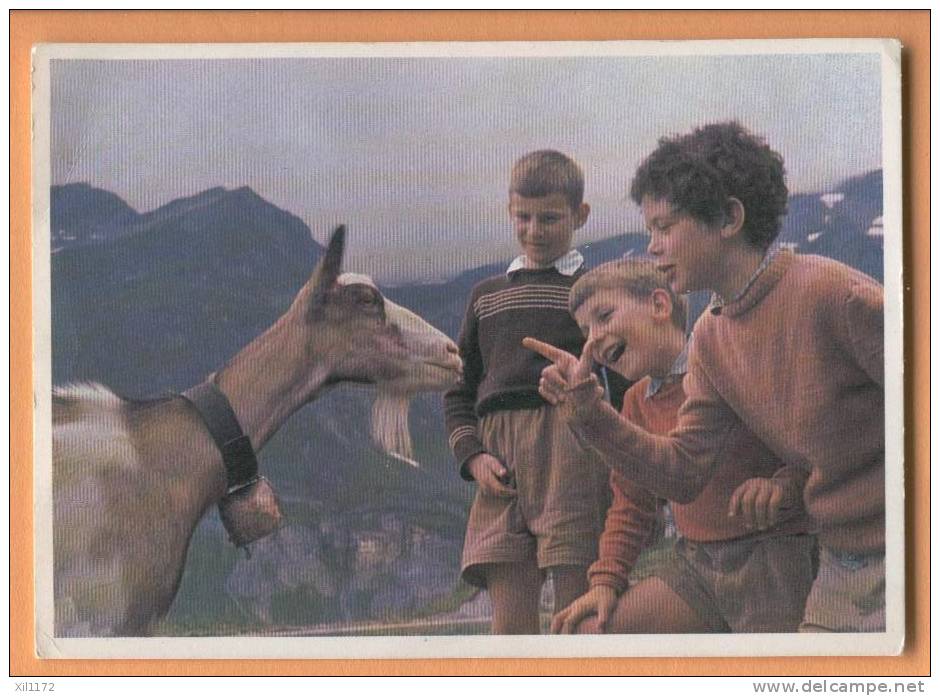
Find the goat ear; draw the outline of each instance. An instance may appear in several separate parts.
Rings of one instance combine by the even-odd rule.
[[[341,270],[346,229],[345,225],[339,225],[332,234],[325,254],[315,270],[312,283],[315,297],[323,297],[334,286]]]

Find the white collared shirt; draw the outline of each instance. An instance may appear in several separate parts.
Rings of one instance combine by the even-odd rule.
[[[779,247],[773,247],[767,251],[758,267],[744,286],[735,295],[732,299],[727,301],[722,298],[715,292],[713,292],[707,310],[713,313],[719,313],[724,306],[738,301],[749,289],[763,272],[769,266],[780,250]]]
[[[584,264],[584,259],[580,252],[575,249],[571,249],[568,253],[560,257],[552,264],[557,271],[563,275],[568,276],[572,276]],[[507,269],[506,274],[508,275],[516,271],[530,268],[527,264],[527,257],[523,254],[514,259]]]
[[[648,399],[655,395],[662,387],[669,377],[673,377],[686,374],[688,367],[688,353],[689,347],[692,337],[690,336],[687,340],[682,350],[674,362],[667,377],[660,379],[652,377],[647,387],[645,397]]]

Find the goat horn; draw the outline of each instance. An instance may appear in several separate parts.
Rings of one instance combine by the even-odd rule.
[[[326,252],[319,264],[315,276],[314,288],[318,295],[327,292],[335,283],[340,274],[344,252],[346,225],[340,224],[334,231],[328,244]]]

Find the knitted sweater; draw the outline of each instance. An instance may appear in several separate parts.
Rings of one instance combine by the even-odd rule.
[[[660,496],[688,503],[702,491],[736,434],[744,427],[753,433],[781,460],[811,472],[803,496],[822,545],[840,553],[862,554],[884,552],[884,490],[883,289],[871,278],[831,259],[780,252],[743,295],[734,302],[706,313],[696,326],[685,384],[687,399],[680,411],[676,429],[668,436],[655,436],[629,423],[602,401],[595,385],[585,381],[574,390],[567,407],[569,423],[582,440],[602,454],[611,468]]]
[[[695,500],[687,504],[672,503],[672,511],[679,534],[693,541],[708,542],[748,537],[754,538],[807,532],[810,524],[802,508],[783,513],[781,521],[770,529],[756,533],[744,527],[741,517],[728,517],[730,497],[744,481],[756,477],[781,479],[802,491],[807,473],[798,467],[785,466],[748,431],[741,429],[717,465],[712,477]],[[648,543],[655,525],[658,501],[653,494],[628,480],[615,470],[610,477],[613,498],[605,522],[605,530],[600,538],[598,559],[588,570],[590,586],[607,585],[622,593],[628,587],[628,577],[640,552]],[[621,413],[625,419],[649,432],[664,435],[675,429],[679,409],[686,397],[681,381],[665,384],[652,397],[645,396],[650,379],[646,377],[627,391]]]
[[[485,451],[477,430],[478,418],[489,412],[540,407],[545,403],[537,392],[540,374],[549,361],[522,346],[522,338],[532,336],[579,355],[584,342],[582,333],[568,311],[569,289],[584,272],[583,267],[568,277],[552,267],[545,269],[522,269],[483,280],[473,288],[458,341],[461,356],[464,362],[463,380],[444,396],[446,425],[451,448],[461,468],[462,477],[468,478],[464,465],[473,455]]]

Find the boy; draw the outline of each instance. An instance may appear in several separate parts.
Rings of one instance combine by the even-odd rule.
[[[782,465],[753,434],[742,428],[731,437],[709,482],[693,501],[671,504],[676,526],[681,536],[667,560],[660,562],[651,576],[628,590],[628,576],[641,550],[649,541],[657,515],[657,498],[612,470],[610,477],[613,499],[599,544],[599,558],[587,571],[591,590],[553,617],[552,632],[665,633],[694,632],[789,632],[797,629],[814,573],[812,555],[814,544],[801,501],[806,475],[800,468]],[[570,310],[604,366],[636,382],[625,394],[622,417],[653,433],[668,434],[675,426],[678,409],[686,398],[681,383],[686,370],[686,300],[676,296],[652,262],[627,259],[607,263],[583,275],[571,289]],[[596,621],[581,621],[596,614]]]
[[[538,392],[538,379],[547,361],[521,346],[522,338],[531,334],[578,352],[584,340],[568,309],[569,290],[583,272],[581,255],[571,247],[573,233],[584,225],[591,209],[583,200],[583,176],[578,165],[562,153],[545,149],[524,155],[512,168],[509,195],[509,213],[522,254],[512,262],[504,274],[484,280],[473,288],[458,343],[465,368],[462,382],[445,395],[445,412],[449,441],[463,478],[477,481],[478,488],[469,516],[462,561],[462,578],[489,591],[493,610],[492,631],[501,634],[539,634],[538,607],[544,572],[552,574],[556,611],[586,591],[586,568],[594,559],[608,499],[606,467],[584,454],[555,408],[548,408]]]
[[[803,495],[820,543],[819,571],[808,598],[800,631],[885,631],[884,488],[883,291],[876,281],[833,260],[785,251],[766,253],[778,232],[787,197],[782,158],[737,123],[708,125],[684,136],[663,140],[641,166],[632,184],[631,197],[640,204],[651,236],[648,251],[677,294],[705,288],[714,291],[713,303],[697,324],[684,386],[687,396],[674,431],[667,436],[654,436],[625,421],[599,398],[599,389],[588,368],[592,346],[586,345],[581,360],[552,349],[540,349],[557,362],[543,374],[542,394],[552,403],[561,403],[569,424],[623,476],[663,497],[692,499],[700,492],[712,474],[730,434],[743,424],[783,461],[804,468],[810,475]]]

